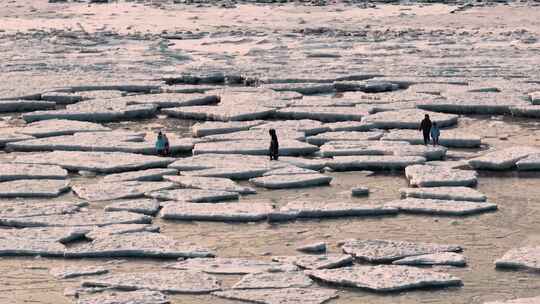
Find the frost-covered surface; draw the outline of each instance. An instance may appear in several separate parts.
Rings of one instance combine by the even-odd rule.
[[[94,184],[81,184],[73,186],[73,191],[81,198],[90,201],[105,201],[119,199],[127,199],[143,197],[145,193],[155,191],[171,189],[178,187],[174,183],[168,182],[150,182],[128,181],[124,181],[122,182],[117,182],[113,183],[109,182],[101,182]]]
[[[531,270],[535,271],[540,270],[540,246],[531,246],[527,247],[523,247],[517,248],[512,249],[507,252],[499,259],[495,260],[495,265],[500,268],[522,269]]]
[[[459,186],[474,186],[477,182],[477,175],[476,171],[468,170],[461,170],[438,166],[420,165],[413,165],[405,168],[405,174],[411,186],[426,187]]]
[[[158,226],[153,226],[149,224],[114,224],[105,226],[98,227],[94,227],[87,233],[86,233],[85,237],[90,240],[105,239],[110,238],[115,235],[132,233],[147,232],[157,233],[160,230]]]
[[[128,105],[147,104],[151,104],[155,105],[159,108],[166,108],[188,106],[201,106],[215,104],[219,103],[219,97],[215,95],[209,95],[193,93],[194,94],[174,93],[162,93],[158,94],[145,94],[122,97],[115,101],[125,101]]]
[[[321,304],[338,297],[337,291],[326,289],[304,288],[289,288],[285,289],[272,289],[238,290],[229,290],[211,293],[215,296],[222,298],[256,303],[269,304]]]
[[[196,143],[193,152],[194,155],[203,154],[233,154],[256,155],[269,155],[269,140],[238,140],[236,141],[230,141],[225,144],[221,142],[216,142]],[[294,140],[283,140],[279,142],[279,155],[288,156],[292,156],[309,155],[319,150],[318,147],[307,143]]]
[[[430,116],[431,121],[437,123],[439,127],[445,127],[455,125],[458,119],[457,115],[439,113],[415,109],[404,109],[406,110],[390,111],[386,111],[370,115],[365,118],[365,122],[372,123],[378,128],[387,129],[418,129],[422,120],[426,114]]]
[[[462,250],[461,246],[453,245],[445,245],[432,243],[428,243],[387,240],[346,240],[342,246],[344,252],[358,259],[374,263],[386,263],[412,256],[445,252],[458,252]]]
[[[102,125],[90,122],[68,120],[52,119],[50,120],[40,121],[32,123],[26,125],[17,132],[39,138],[42,137],[46,137],[68,135],[72,135],[75,133],[86,132],[111,131],[111,129]]]
[[[421,288],[433,288],[463,285],[461,279],[446,273],[406,266],[390,265],[381,265],[379,266],[360,266],[345,268],[308,271],[308,275],[314,279],[346,287],[354,287],[379,292],[383,292],[400,291]]]
[[[422,255],[414,256],[409,257],[394,261],[391,263],[398,265],[409,265],[413,266],[432,265],[446,265],[453,266],[462,267],[466,265],[466,259],[462,254],[450,252],[445,252],[441,253],[438,253]]]
[[[248,222],[265,220],[273,210],[272,205],[268,203],[261,202],[239,203],[197,203],[175,202],[164,202],[160,214],[163,219],[174,220],[192,220],[209,221],[242,222]]]
[[[276,176],[283,175],[287,176],[287,175],[308,174],[314,174],[318,173],[316,170],[306,169],[299,167],[291,166],[281,168],[269,171],[263,174],[263,176]]]
[[[271,175],[250,179],[249,181],[256,186],[271,189],[276,189],[297,188],[319,186],[325,185],[329,185],[333,178],[319,173],[315,173],[313,174],[303,174],[281,175]]]
[[[67,170],[74,171],[78,171],[82,170],[103,173],[113,173],[129,171],[141,169],[156,168],[165,167],[175,161],[176,159],[119,152],[90,152],[68,151],[53,151],[55,152],[41,153],[38,158],[34,154],[26,155],[21,155],[16,157],[14,162],[18,163],[41,164],[50,164],[57,165]]]
[[[240,131],[223,134],[210,135],[202,137],[197,140],[199,142],[212,142],[235,141],[252,141],[261,140],[269,138],[268,130],[264,129],[252,129],[250,130]],[[280,140],[292,140],[303,141],[305,140],[305,136],[304,132],[299,131],[290,129],[278,129],[276,131],[277,135]]]
[[[404,141],[330,141],[321,146],[320,150],[320,154],[325,157],[343,156],[372,155],[384,155],[407,156],[420,156],[430,160],[439,160],[445,157],[447,150],[445,147],[441,146],[412,145]]]
[[[295,265],[303,269],[327,269],[338,268],[350,265],[354,262],[352,256],[343,254],[327,254],[325,255],[308,255],[286,256],[281,256],[273,257],[272,259],[279,262],[286,263],[290,263]]]
[[[207,177],[189,176],[168,176],[164,178],[167,179],[166,180],[179,185],[180,187],[185,188],[208,190],[224,191],[231,192],[236,192],[240,194],[252,194],[257,193],[255,189],[237,184],[237,183],[230,179],[224,178]]]
[[[296,271],[298,268],[287,261],[280,262],[257,260],[238,258],[195,258],[193,259],[188,259],[164,266],[167,268],[183,270],[195,270],[213,274],[244,274],[266,272],[279,272]]]
[[[113,202],[105,206],[104,210],[108,212],[123,211],[146,214],[147,215],[154,215],[159,211],[160,205],[158,201],[151,199],[139,199],[135,200],[121,201]]]
[[[423,157],[417,156],[380,156],[342,156],[334,157],[334,159],[328,161],[327,166],[337,171],[347,171],[370,170],[402,170],[411,165],[422,164],[427,160]]]
[[[83,207],[89,204],[82,202],[51,201],[35,203],[35,201],[13,200],[10,201],[4,200],[0,202],[0,217],[5,218],[27,217],[47,215],[76,213],[80,211],[82,207]]]
[[[314,282],[302,272],[295,271],[293,272],[267,272],[251,273],[246,275],[237,283],[231,288],[235,289],[254,289],[289,288],[303,288],[310,287]]]
[[[456,201],[469,201],[482,202],[486,201],[487,197],[480,192],[474,189],[467,187],[427,187],[425,188],[402,188],[398,191],[400,191],[402,197],[407,197],[425,199],[455,200]]]
[[[0,197],[9,198],[16,198],[18,197],[23,198],[33,197],[40,198],[49,198],[56,197],[70,189],[70,182],[65,180],[53,179],[20,179],[16,180],[10,181],[0,183]]]
[[[500,150],[496,150],[475,158],[469,160],[469,165],[476,169],[483,170],[508,170],[514,168],[518,162],[525,159],[530,155],[540,153],[539,148],[535,147],[523,146],[517,147],[512,147]],[[527,168],[526,161],[521,166],[522,169]],[[532,169],[532,166],[528,167]]]
[[[179,174],[177,169],[171,168],[155,168],[153,169],[149,169],[137,171],[121,173],[108,175],[104,177],[103,181],[107,182],[130,181],[162,181],[164,176],[173,175]]]
[[[67,171],[58,166],[52,165],[24,164],[12,163],[0,163],[0,182],[15,180],[26,179],[63,179],[67,178]]]
[[[434,100],[421,102],[417,103],[417,107],[427,110],[450,113],[463,114],[510,114],[510,107],[528,104],[517,94],[499,93],[479,92],[481,93],[471,92],[445,92],[443,98],[439,98]]]
[[[85,295],[79,298],[76,304],[135,304],[133,303],[142,304],[166,304],[170,303],[168,296],[157,291],[141,290],[142,291],[119,292],[109,292],[94,294]]]
[[[467,132],[451,129],[449,130],[441,130],[439,141],[440,145],[448,147],[465,148],[479,147],[481,143],[481,138],[478,136]],[[386,141],[405,141],[415,145],[422,145],[424,144],[422,132],[417,130],[393,130],[383,136],[381,140]]]
[[[86,279],[82,281],[82,285],[88,287],[107,287],[122,290],[140,290],[144,289],[172,293],[195,294],[204,294],[221,289],[219,281],[214,277],[201,272],[179,271],[169,270],[168,271],[129,273],[114,274],[98,278],[90,279]]]
[[[326,126],[326,125],[319,121],[307,119],[301,119],[297,120],[271,121],[254,127],[251,129],[260,129],[268,131],[270,129],[274,129],[278,132],[283,129],[287,129],[294,130],[305,133],[306,136],[308,136],[330,131],[330,128]]]
[[[107,238],[99,238],[89,243],[69,249],[65,253],[65,257],[76,258],[107,258],[120,257],[143,258],[185,258],[208,257],[214,256],[214,254],[208,250],[192,244],[180,242],[170,237],[158,233],[142,232],[136,233],[117,234]]]

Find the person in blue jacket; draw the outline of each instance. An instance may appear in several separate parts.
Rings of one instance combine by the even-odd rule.
[[[161,131],[160,131],[157,136],[157,139],[155,145],[156,153],[159,155],[164,156],[166,152],[166,141]]]
[[[433,122],[432,126],[430,130],[430,133],[433,144],[435,146],[439,145],[440,130],[436,122]]]

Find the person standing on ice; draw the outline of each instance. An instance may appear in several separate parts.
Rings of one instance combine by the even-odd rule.
[[[430,132],[432,125],[432,123],[428,114],[426,114],[424,119],[422,120],[420,125],[419,130],[423,132],[423,137],[425,146],[426,144],[427,146],[430,140]]]
[[[161,131],[160,131],[157,136],[157,139],[155,145],[156,153],[159,155],[163,156],[165,152],[165,139]]]
[[[439,145],[439,142],[440,130],[438,127],[436,122],[433,122],[430,132],[431,138],[433,142],[433,146],[435,146]]]
[[[164,156],[166,156],[170,155],[170,144],[167,136],[164,132],[163,134],[164,146]]]
[[[271,139],[269,150],[270,161],[271,160],[278,160],[279,156],[279,145],[277,135],[275,129],[270,129],[269,132]]]

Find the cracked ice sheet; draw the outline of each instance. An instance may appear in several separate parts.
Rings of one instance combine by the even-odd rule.
[[[354,287],[377,292],[386,292],[401,291],[420,288],[436,288],[462,285],[461,279],[446,273],[430,270],[407,266],[389,265],[381,265],[377,266],[360,266],[345,268],[318,270],[307,271],[307,274],[314,279],[346,287]]]
[[[420,165],[413,165],[405,168],[405,174],[411,185],[421,187],[432,187],[455,186],[453,187],[462,186],[473,186],[477,184],[477,175],[476,171],[468,170],[453,169],[451,168],[438,166]]]
[[[462,248],[456,245],[444,245],[432,243],[411,242],[405,241],[381,240],[353,240],[355,239],[345,241],[342,248],[345,253],[350,254],[355,258],[373,263],[386,263],[390,262],[411,256],[444,252],[460,252]]]
[[[70,120],[51,119],[51,120],[40,121],[32,123],[26,125],[17,132],[39,138],[46,137],[67,135],[71,135],[75,133],[88,132],[96,132],[103,131],[101,132],[111,131],[111,129],[95,123]]]
[[[256,190],[252,188],[239,185],[230,179],[224,178],[205,177],[189,176],[166,176],[165,179],[178,185],[183,188],[187,188],[207,190],[211,190],[232,192],[236,192],[240,194],[255,194]]]
[[[196,143],[193,152],[194,155],[205,154],[232,154],[255,155],[268,155],[269,151],[268,145],[268,140],[257,140],[245,141],[240,140],[236,141],[230,141],[225,145],[221,142]],[[307,143],[293,140],[284,140],[279,142],[279,156],[290,156],[309,155],[319,150],[318,147]]]
[[[432,122],[436,122],[438,126],[442,128],[454,125],[458,122],[458,115],[432,112],[416,109],[405,109],[407,110],[389,111],[382,112],[370,115],[365,118],[365,122],[375,124],[376,128],[389,129],[418,129],[422,120],[423,120],[425,115],[428,114]]]
[[[49,198],[56,197],[70,189],[70,182],[65,180],[51,179],[21,179],[19,180],[9,181],[0,183],[0,197],[12,198],[19,197],[36,197]]]
[[[281,175],[269,175],[261,177],[250,179],[249,182],[259,187],[270,189],[277,189],[300,188],[307,187],[322,186],[329,185],[333,178],[319,173],[312,174],[303,174]]]
[[[150,223],[152,219],[151,217],[144,215],[122,211],[118,212],[94,212],[87,211],[89,212],[80,212],[65,214],[42,215],[29,217],[4,217],[0,218],[0,222],[2,225],[14,227],[64,227],[71,226],[75,227],[94,226],[103,226],[115,224],[143,224]]]
[[[295,271],[299,269],[290,263],[285,262],[285,263],[270,261],[255,260],[240,258],[197,258],[193,259],[188,259],[164,266],[167,268],[183,270],[196,270],[211,274],[241,275],[246,274],[264,272],[278,272]]]
[[[60,167],[55,165],[24,164],[16,163],[0,163],[0,182],[16,180],[29,179],[67,179],[68,172]]]
[[[171,117],[186,119],[203,120],[228,121],[244,121],[264,119],[272,115],[275,111],[274,109],[270,108],[252,105],[247,105],[240,107],[217,105],[219,106],[204,106],[182,107],[171,108],[163,109],[161,112]]]
[[[107,226],[88,228],[91,229],[86,235],[87,238],[91,240],[104,239],[109,238],[115,235],[133,233],[145,232],[158,233],[160,229],[158,226],[153,226],[149,224],[113,224]]]
[[[270,129],[274,129],[278,131],[282,129],[287,129],[294,130],[305,133],[306,136],[314,135],[316,134],[330,131],[330,128],[327,127],[319,121],[306,119],[299,120],[291,120],[279,121],[267,122],[263,124],[254,127],[251,129],[261,129],[267,131]]]
[[[127,199],[143,197],[148,192],[172,189],[177,187],[176,184],[169,182],[150,182],[128,181],[118,182],[114,183],[108,182],[101,182],[94,184],[81,184],[73,186],[73,190],[80,198],[91,201],[105,201],[119,199]]]
[[[168,296],[156,291],[140,290],[141,291],[119,292],[107,292],[96,294],[92,294],[81,296],[77,303],[78,304],[148,304],[166,304],[170,303]]]
[[[460,201],[465,201],[482,202],[486,201],[487,197],[485,195],[474,189],[466,187],[428,187],[426,188],[403,188],[399,189],[402,197],[407,197],[425,199],[453,200]]]
[[[290,119],[294,120],[307,119],[316,120],[324,122],[353,121],[361,121],[363,117],[369,115],[369,111],[361,108],[353,107],[290,107],[276,111],[275,116],[280,119]]]
[[[321,304],[338,297],[337,291],[325,289],[303,288],[288,288],[286,289],[273,289],[251,290],[230,290],[211,293],[215,296],[222,298],[264,304]]]
[[[114,274],[98,278],[90,279],[86,279],[82,281],[82,285],[86,287],[105,287],[123,290],[139,290],[143,289],[178,294],[205,294],[214,291],[221,290],[221,284],[215,277],[201,272],[168,270],[168,271],[128,273]]]
[[[17,156],[14,162],[17,163],[43,164],[54,164],[71,171],[78,171],[82,170],[103,173],[115,173],[143,169],[165,167],[176,160],[173,158],[168,158],[153,156],[128,153],[118,152],[91,152],[69,151],[53,151],[55,152],[41,153],[38,158],[35,154],[25,154]]]
[[[249,222],[265,220],[274,210],[270,203],[260,202],[238,203],[239,202],[229,203],[198,203],[176,202],[164,202],[160,215],[163,219],[172,220],[191,220],[208,221],[241,222]]]
[[[224,134],[210,135],[202,137],[197,139],[197,143],[213,142],[236,141],[243,141],[260,140],[264,139],[269,138],[269,134],[268,130],[260,129],[252,129],[248,130],[228,133]],[[295,130],[282,128],[277,130],[276,131],[277,135],[280,140],[290,140],[305,141],[305,133]]]

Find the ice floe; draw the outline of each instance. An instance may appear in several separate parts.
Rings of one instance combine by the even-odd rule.
[[[370,170],[402,170],[407,167],[412,165],[425,163],[426,159],[424,157],[416,156],[397,156],[385,155],[381,156],[377,155],[373,156],[342,156],[334,157],[334,159],[328,161],[327,166],[337,171],[347,171]]]
[[[265,123],[265,121],[259,120],[255,120],[251,121],[234,121],[222,122],[218,121],[202,122],[195,123],[192,127],[192,133],[194,137],[201,137],[211,135],[232,133],[233,132],[244,131],[257,126]]]
[[[411,242],[405,241],[381,240],[346,240],[342,246],[343,251],[348,254],[350,254],[354,257],[361,260],[373,263],[386,263],[412,256],[445,252],[460,252],[462,248],[456,245],[444,245],[432,243]]]
[[[137,200],[119,201],[111,203],[105,206],[104,210],[108,212],[124,211],[144,214],[149,215],[155,215],[159,210],[160,206],[159,202],[152,199],[139,199]]]
[[[527,247],[514,248],[510,250],[504,254],[502,258],[496,260],[495,263],[496,267],[500,268],[521,269],[537,271],[540,270],[540,246],[531,246]]]
[[[49,137],[67,135],[72,135],[76,133],[89,132],[111,131],[111,129],[95,123],[82,121],[55,119],[38,121],[26,125],[16,132],[39,138],[44,137]]]
[[[17,156],[14,162],[18,163],[41,164],[46,164],[57,165],[71,171],[78,171],[82,170],[103,173],[115,173],[136,170],[165,167],[175,161],[175,159],[154,156],[117,152],[93,152],[71,151],[53,151],[55,152],[41,153],[37,158],[35,154],[21,155]]]
[[[395,265],[381,265],[377,266],[358,266],[347,268],[316,270],[312,270],[307,272],[309,276],[317,280],[342,286],[359,288],[377,292],[386,292],[401,291],[422,288],[434,288],[441,287],[458,286],[462,285],[461,279],[447,273],[407,266]]]
[[[175,202],[164,202],[160,215],[163,219],[172,220],[188,220],[211,221],[238,222],[251,222],[255,221],[266,220],[270,213],[274,211],[271,204],[262,202],[236,203],[197,203]]]
[[[0,163],[0,182],[17,180],[26,179],[66,179],[68,174],[66,170],[58,166],[54,165],[25,164],[18,163]]]
[[[143,290],[135,290],[137,291],[121,292],[107,292],[95,294],[91,294],[80,296],[78,300],[77,299],[77,304],[131,304],[135,303],[140,304],[166,304],[170,303],[169,297],[157,291]]]
[[[303,174],[281,175],[271,175],[250,179],[249,181],[256,186],[271,189],[277,189],[296,188],[329,185],[333,178],[319,173],[315,173],[313,174]]]
[[[51,269],[49,273],[53,276],[58,279],[65,279],[78,277],[82,276],[97,275],[105,274],[109,272],[109,270],[103,267],[87,267],[67,266],[62,267],[58,267]]]
[[[308,143],[320,146],[327,142],[334,141],[341,141],[339,142],[348,141],[357,141],[378,140],[383,136],[383,132],[373,131],[366,132],[346,131],[339,132],[328,132],[305,138]]]
[[[474,189],[467,187],[427,187],[425,188],[403,188],[399,189],[402,197],[407,197],[425,199],[453,200],[460,201],[467,201],[482,202],[486,201],[487,197],[480,192]]]
[[[56,179],[20,179],[0,183],[0,197],[8,198],[21,197],[26,197],[24,198],[32,197],[49,198],[56,197],[72,188],[69,181]]]
[[[146,193],[146,196],[162,200],[169,200],[189,202],[197,203],[210,202],[238,199],[239,195],[237,192],[220,191],[214,190],[190,189],[177,189],[173,190],[167,190],[155,191]]]
[[[466,261],[465,257],[461,254],[452,252],[444,252],[440,253],[428,254],[424,255],[412,256],[391,262],[394,264],[399,265],[409,265],[413,266],[432,265],[446,265],[459,267],[463,267],[466,265]]]
[[[73,191],[80,197],[89,201],[103,201],[119,199],[126,199],[143,197],[145,193],[155,191],[177,188],[175,184],[170,182],[150,182],[126,181],[113,183],[105,182],[101,182],[93,184],[79,184],[72,187]]]
[[[457,115],[432,112],[416,109],[404,109],[406,110],[392,111],[386,111],[370,115],[365,118],[365,122],[374,124],[377,128],[388,129],[418,129],[422,120],[426,114],[429,115],[432,122],[436,122],[439,127],[448,127],[457,124],[458,119]]]
[[[273,257],[272,260],[284,263],[289,263],[297,266],[303,269],[327,269],[338,268],[346,266],[352,265],[353,261],[352,256],[344,254],[327,254],[323,255],[309,255],[287,256],[281,256]]]
[[[477,182],[477,175],[476,171],[454,169],[446,167],[423,165],[413,165],[405,168],[405,174],[411,185],[421,187],[431,187],[454,186],[474,186]]]
[[[467,148],[479,147],[481,143],[481,139],[479,136],[471,134],[470,133],[452,129],[453,130],[441,130],[441,135],[439,139],[439,144],[446,147]],[[415,130],[393,130],[381,137],[383,141],[405,141],[411,144],[416,145],[424,144],[422,132]]]
[[[204,294],[221,289],[221,284],[216,278],[207,274],[200,272],[181,271],[170,270],[166,271],[126,273],[113,274],[93,279],[87,278],[82,281],[82,285],[86,287],[106,287],[121,290],[139,290],[143,289],[178,294]]]
[[[506,170],[513,169],[518,162],[526,158],[530,155],[540,153],[540,149],[536,147],[522,146],[518,146],[516,147],[512,147],[499,150],[492,151],[478,157],[473,158],[468,161],[469,165],[475,169],[484,170]],[[527,167],[523,165],[528,162],[524,162],[521,164],[521,168]]]
[[[236,289],[261,289],[284,288],[303,288],[310,287],[314,282],[302,272],[298,271],[294,271],[292,272],[265,272],[251,273],[246,275],[237,283],[231,288]]]
[[[338,297],[337,291],[326,289],[302,288],[287,288],[285,289],[265,289],[243,290],[229,290],[211,293],[214,295],[221,298],[265,304],[321,304]]]
[[[349,107],[290,107],[288,108],[280,109],[275,112],[275,116],[280,119],[293,119],[297,120],[304,119],[316,120],[324,122],[353,121],[361,121],[363,117],[368,115],[370,113],[363,108]]]
[[[178,174],[178,170],[171,168],[154,168],[152,169],[148,169],[144,170],[121,173],[113,174],[105,176],[103,180],[105,182],[133,181],[162,181],[164,176],[176,175]]]
[[[192,259],[188,259],[164,266],[167,268],[183,270],[196,270],[211,274],[216,274],[239,275],[252,273],[269,272],[275,272],[279,273],[298,270],[298,268],[291,263],[285,262],[280,262],[256,260],[240,258],[196,258]]]
[[[193,155],[204,154],[233,154],[256,155],[268,155],[269,148],[269,144],[268,140],[252,140],[244,141],[238,140],[240,141],[231,141],[226,144],[219,142],[197,143],[193,149]],[[307,143],[293,140],[283,140],[279,142],[279,155],[288,156],[309,155],[319,150],[317,147]]]
[[[257,193],[255,189],[237,184],[237,183],[230,179],[224,178],[205,177],[189,176],[166,176],[165,179],[178,185],[183,188],[223,191],[232,192],[236,192],[240,194],[252,194]]]

